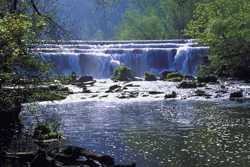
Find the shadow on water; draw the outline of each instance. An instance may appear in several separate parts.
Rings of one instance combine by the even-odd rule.
[[[139,167],[233,167],[237,166],[246,167],[250,166],[250,107],[249,103],[241,103],[224,101],[220,102],[180,101],[160,101],[156,102],[130,102],[126,103],[110,102],[86,102],[45,106],[41,106],[43,113],[41,117],[45,119],[55,114],[60,117],[61,129],[65,135],[67,143],[83,147],[113,156],[118,162],[136,162]],[[33,118],[28,114],[23,114],[22,118],[25,126],[30,126]]]

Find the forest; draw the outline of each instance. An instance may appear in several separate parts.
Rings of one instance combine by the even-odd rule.
[[[160,166],[185,167],[185,165],[202,166],[224,166],[232,167],[236,164],[245,167],[250,164],[248,148],[249,123],[247,119],[249,115],[250,77],[250,0],[85,0],[0,0],[0,166],[9,167],[13,159],[18,161],[17,167],[29,164],[33,167],[39,166],[60,166],[78,160],[80,155],[88,159],[84,162],[87,167],[102,166],[107,167],[124,166],[155,167]],[[86,109],[87,114],[80,115],[88,124],[84,124],[84,129],[91,125],[95,130],[90,140],[100,139],[100,143],[94,144],[88,141],[88,134],[81,131],[82,122],[75,118],[67,117],[64,112],[59,116],[62,120],[58,120],[48,123],[46,118],[42,118],[40,110],[49,111],[55,110],[45,108],[39,102],[58,101],[65,103],[72,100],[84,101],[76,107],[61,110],[76,112],[82,108]],[[23,110],[31,110],[33,130],[26,130],[33,135],[31,140],[39,141],[37,153],[17,156],[8,152],[16,132],[23,128],[22,118]],[[64,137],[64,132],[70,143],[78,146],[70,146],[64,149],[58,149],[56,153],[45,149],[52,147],[40,142],[48,139],[58,139]],[[102,132],[95,134],[96,126],[104,128],[108,125],[113,126],[104,132],[112,136],[110,129],[119,137],[112,139],[112,151],[101,141],[107,138]],[[66,122],[62,119],[69,120],[86,138],[86,146],[82,140],[78,141],[80,137],[70,138],[75,129],[67,130],[67,126],[59,126]],[[181,131],[180,138],[177,134],[173,135],[176,140],[168,134],[162,137],[158,126],[166,126],[170,128],[165,131],[171,131],[172,126]],[[159,110],[165,110],[163,116],[166,120],[160,118],[147,110],[160,107]],[[237,115],[241,121],[231,115],[224,114],[226,109],[234,112],[241,110],[247,113]],[[189,111],[189,107],[185,107],[185,99],[192,100],[190,104],[194,111]],[[142,136],[147,130],[160,136],[158,140],[154,135]],[[79,146],[102,152],[100,156]],[[119,163],[128,163],[133,165],[115,165],[113,157],[117,159]],[[191,124],[184,128],[179,123],[183,120]],[[162,141],[166,141],[173,145],[175,152],[170,153],[171,147]],[[209,103],[209,99],[219,99],[219,104]],[[234,150],[227,152],[223,152],[221,145]],[[139,102],[130,102],[129,99],[146,98]],[[101,102],[106,98],[119,104],[111,104],[107,101]],[[56,103],[54,109],[60,110],[61,103]],[[189,115],[181,115],[183,106]],[[237,144],[243,151],[242,156],[236,148]],[[109,109],[113,111],[114,117],[110,118],[112,114],[107,113]],[[221,107],[225,99],[228,106]],[[232,135],[230,139],[225,139],[226,134]],[[124,148],[128,146],[131,150],[127,153]],[[241,139],[242,143],[235,139],[234,135]],[[203,106],[205,112],[198,114]],[[90,122],[93,117],[101,119]],[[25,105],[34,103],[34,108]],[[120,147],[124,151],[113,151]],[[131,157],[135,151],[138,157]],[[118,100],[128,100],[128,104]],[[220,110],[223,116],[217,117]],[[232,119],[230,123],[226,124],[227,119]],[[138,162],[134,163],[126,159],[131,159]],[[47,159],[53,157],[53,163]],[[156,101],[161,97],[161,104]],[[95,114],[91,115],[92,106]],[[197,146],[191,141],[198,141]],[[157,143],[157,148],[150,147]],[[143,119],[137,120],[137,115]],[[127,113],[131,109],[131,116]],[[212,143],[218,147],[211,147]],[[99,112],[102,108],[105,112]],[[165,155],[170,159],[165,159]]]

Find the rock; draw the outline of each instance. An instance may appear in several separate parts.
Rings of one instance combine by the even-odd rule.
[[[214,92],[216,93],[223,94],[227,93],[227,90],[225,89],[221,89]]]
[[[143,81],[143,78],[139,77],[134,77],[134,81]]]
[[[58,85],[52,84],[48,86],[48,89],[53,91],[56,90],[60,89],[60,86]]]
[[[85,83],[83,82],[75,82],[71,84],[74,85],[78,87],[82,88],[86,87]]]
[[[89,86],[87,85],[92,86],[96,83],[96,80],[94,80],[92,81],[84,82],[84,85]]]
[[[136,85],[132,83],[128,83],[123,86],[124,87],[140,87],[140,85]]]
[[[121,99],[135,98],[137,98],[139,96],[139,92],[124,92],[119,95],[117,97]]]
[[[109,89],[104,93],[111,93],[120,92],[122,89],[122,87],[118,85],[113,85],[109,87]]]
[[[178,88],[187,89],[192,88],[196,88],[197,87],[196,82],[191,81],[193,82],[189,81],[183,81],[176,87]]]
[[[82,76],[76,81],[79,82],[85,82],[94,81],[93,77],[91,76]]]
[[[30,165],[32,167],[40,167],[51,166],[51,163],[47,160],[47,156],[45,151],[39,150],[35,157],[32,161]]]
[[[75,85],[82,88],[86,86],[93,86],[96,82],[97,81],[92,78],[94,77],[88,76],[83,76],[81,77],[77,80],[72,82],[72,83],[70,84]]]
[[[220,85],[221,89],[226,89],[226,86],[224,85]]]
[[[206,85],[206,83],[197,82],[197,84],[196,82],[197,87],[205,87]]]
[[[212,96],[208,94],[203,90],[197,89],[195,92],[196,97],[197,96],[202,96],[208,97]]]
[[[97,161],[101,164],[107,166],[114,166],[114,159],[111,157],[107,155],[100,155],[93,152],[89,150],[82,148],[74,146],[66,146],[62,147],[56,148],[50,151],[49,154],[52,157],[56,160],[63,163],[65,165],[72,165],[81,157],[86,157],[84,158],[88,160],[83,163],[85,164],[89,164],[90,160],[92,162]]]
[[[230,99],[232,100],[236,98],[242,98],[243,96],[243,91],[241,90],[237,90],[239,91],[232,92],[230,95]]]
[[[93,93],[91,91],[86,88],[88,87],[83,87],[82,89],[82,93]]]
[[[134,163],[130,165],[116,165],[113,167],[136,167],[136,164]]]
[[[164,94],[163,93],[165,92],[155,91],[149,91],[148,93],[152,95]]]
[[[144,97],[148,97],[149,95],[150,94],[145,94],[145,93],[140,96]]]
[[[207,75],[209,76],[204,76],[200,77],[202,76],[197,77],[198,82],[209,83],[217,83],[218,79],[216,76],[212,75]]]
[[[67,87],[61,87],[59,90],[59,91],[70,92],[69,88]]]
[[[177,94],[174,90],[171,94],[167,94],[163,97],[166,99],[172,98],[176,98],[177,96]]]
[[[144,77],[145,81],[157,81],[157,77],[153,74],[148,72],[145,72]]]
[[[99,98],[105,98],[109,96],[108,94],[102,94],[104,95],[100,95]]]
[[[96,94],[92,95],[88,98],[95,98],[99,96]]]

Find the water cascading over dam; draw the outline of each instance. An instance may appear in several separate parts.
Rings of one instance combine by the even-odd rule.
[[[94,41],[90,42],[84,41],[61,41],[57,42],[53,41],[47,41],[43,44],[35,45],[33,51],[40,56],[44,60],[53,64],[54,65],[53,72],[54,74],[67,75],[74,73],[78,75],[90,75],[96,78],[110,78],[114,69],[120,65],[124,65],[129,67],[134,71],[137,76],[142,76],[146,72],[151,72],[158,74],[164,70],[173,71],[177,71],[186,75],[195,75],[197,71],[198,66],[203,63],[206,58],[208,53],[208,47],[199,46],[191,40],[160,40],[158,41]]]

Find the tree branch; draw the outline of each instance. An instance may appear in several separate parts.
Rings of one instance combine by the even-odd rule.
[[[50,17],[41,13],[38,8],[34,1],[35,0],[30,0],[31,5],[34,10],[36,14],[46,19],[49,23],[53,25],[61,31],[67,35],[65,36],[72,36],[72,35],[69,31],[65,30],[62,26],[57,23]]]

